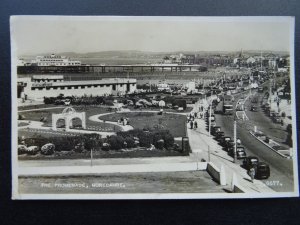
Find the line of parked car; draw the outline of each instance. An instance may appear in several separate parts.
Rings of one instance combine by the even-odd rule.
[[[236,144],[237,142],[236,151],[236,158],[239,160],[243,160],[242,163],[242,167],[249,171],[252,168],[256,169],[255,170],[255,174],[254,178],[259,179],[265,179],[269,178],[270,174],[270,169],[269,165],[263,162],[260,162],[258,158],[254,156],[247,156],[244,146],[241,144],[241,140],[237,137]],[[209,115],[209,111],[207,111],[206,114],[206,122],[209,127],[209,120],[211,120],[211,133],[214,137],[228,154],[232,157],[234,157],[235,145],[234,140],[230,136],[226,136],[224,132],[221,129],[221,127],[216,125],[215,117],[212,113],[211,118]]]

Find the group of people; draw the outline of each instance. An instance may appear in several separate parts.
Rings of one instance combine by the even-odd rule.
[[[195,121],[196,117],[198,119],[204,119],[204,107],[202,106],[200,106],[198,112],[194,111],[188,114],[187,119],[187,123],[189,123],[190,127],[190,129],[196,129],[198,128],[198,124],[196,120]]]
[[[122,118],[118,119],[118,124],[123,124],[121,125],[125,126],[129,124],[129,119],[127,118],[120,117]]]

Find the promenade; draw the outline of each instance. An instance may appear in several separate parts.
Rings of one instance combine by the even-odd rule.
[[[196,118],[198,124],[198,128],[194,129],[187,128],[187,131],[192,152],[190,156],[212,163],[219,168],[224,167],[226,176],[226,181],[227,185],[231,185],[233,181],[233,177],[237,177],[236,178],[237,183],[244,187],[248,191],[246,192],[258,193],[262,192],[269,193],[275,192],[261,181],[255,179],[252,184],[251,179],[246,170],[241,167],[241,161],[233,162],[233,158],[227,154],[213,137],[209,135],[209,133],[206,129],[206,123],[204,119],[200,119]],[[209,102],[200,100],[201,102],[196,103],[193,111],[197,111],[202,103],[206,107]]]

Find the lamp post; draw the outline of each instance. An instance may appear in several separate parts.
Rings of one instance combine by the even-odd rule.
[[[211,136],[211,119],[212,107],[210,103],[209,116],[209,136]]]

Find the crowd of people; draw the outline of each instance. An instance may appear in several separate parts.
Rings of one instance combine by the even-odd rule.
[[[190,129],[196,129],[198,128],[198,124],[196,120],[197,119],[204,119],[204,107],[202,106],[200,106],[198,112],[194,111],[190,112],[187,116],[187,122],[190,126]]]

